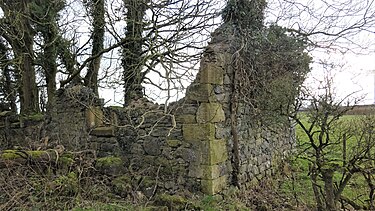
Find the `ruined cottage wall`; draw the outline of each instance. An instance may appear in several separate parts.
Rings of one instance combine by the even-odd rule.
[[[237,128],[239,136],[239,150],[240,166],[238,180],[239,184],[243,186],[251,185],[273,174],[278,164],[292,151],[295,146],[294,130],[288,124],[284,125],[279,125],[272,128],[263,127],[257,124],[252,117],[249,107],[243,104],[239,104],[238,111],[240,114],[240,118],[238,118],[238,126]]]
[[[90,149],[89,140],[88,127],[86,119],[86,110],[89,108],[98,104],[97,99],[90,90],[91,89],[81,86],[73,86],[75,87],[57,90],[57,101],[53,112],[51,112],[50,116],[46,116],[45,136],[49,138],[51,146],[62,145],[68,150],[75,150]]]
[[[25,119],[14,113],[9,111],[4,111],[0,113],[0,149],[5,149],[23,147],[36,147],[32,141],[33,140],[37,140],[41,139],[42,135],[42,129],[44,124],[42,116],[34,116],[30,118]]]
[[[192,192],[203,192],[209,194],[216,194],[234,183],[233,170],[234,163],[231,104],[232,103],[234,70],[231,65],[232,60],[231,39],[223,27],[216,31],[211,42],[206,48],[202,58],[199,72],[194,82],[188,87],[185,98],[171,104],[165,109],[163,105],[154,104],[144,99],[138,99],[132,102],[125,108],[103,108],[101,101],[87,88],[80,86],[59,90],[55,109],[51,116],[44,117],[44,121],[24,127],[13,125],[11,130],[0,130],[0,143],[11,143],[1,148],[12,148],[18,140],[30,139],[42,145],[48,139],[48,147],[62,145],[68,150],[76,151],[81,150],[94,150],[97,157],[116,157],[122,160],[121,172],[109,171],[113,175],[129,175],[139,182],[141,190],[148,196],[152,196],[156,190],[172,193],[180,192],[184,190]],[[235,129],[239,139],[239,167],[238,183],[243,186],[272,174],[273,166],[294,147],[294,131],[287,125],[281,128],[280,132],[276,132],[257,126],[256,121],[252,117],[250,107],[240,103],[237,108],[237,125]],[[10,128],[5,122],[3,128]],[[23,143],[26,148],[27,143]]]
[[[116,137],[121,150],[121,156],[125,162],[124,164],[129,172],[135,172],[141,176],[154,180],[153,183],[158,182],[158,191],[166,191],[172,194],[184,190],[192,192],[200,191],[197,182],[188,176],[188,171],[189,163],[195,158],[194,150],[190,144],[182,141],[182,129],[178,119],[171,113],[165,113],[164,108],[142,99],[132,103],[128,108],[110,108],[108,112],[116,113],[117,119],[118,129],[116,133]],[[144,187],[146,194],[150,195],[151,188]]]
[[[61,89],[57,91],[57,100],[52,112],[44,115],[40,114],[35,114],[27,116],[22,116],[6,112],[1,112],[5,115],[0,116],[0,145],[0,149],[12,149],[16,148],[27,149],[43,149],[52,148],[58,145],[63,145],[67,150],[78,151],[84,149],[89,149],[93,147],[90,144],[90,127],[88,117],[91,109],[100,107],[100,100],[94,95],[90,89],[82,86],[75,86],[67,89]]]
[[[185,106],[194,107],[194,112],[181,112],[183,137],[184,141],[192,144],[197,155],[195,160],[190,163],[189,169],[191,173],[188,175],[200,180],[202,192],[213,194],[218,193],[229,185],[234,184],[233,169],[235,165],[233,144],[231,104],[232,104],[234,70],[232,66],[232,55],[230,31],[223,26],[213,34],[213,39],[204,52],[199,72],[196,79],[189,87],[185,98]],[[235,129],[239,139],[239,163],[238,182],[240,186],[246,186],[273,174],[274,168],[293,148],[295,144],[294,133],[289,124],[278,125],[278,129],[274,128],[266,128],[259,125],[257,120],[253,118],[251,107],[238,99],[237,114],[237,125]]]

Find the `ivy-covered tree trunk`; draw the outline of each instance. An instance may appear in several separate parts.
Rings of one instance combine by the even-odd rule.
[[[18,64],[21,80],[21,89],[20,96],[21,114],[28,114],[35,113],[40,111],[39,106],[39,99],[34,65],[33,48],[33,40],[34,36],[33,29],[27,17],[23,16],[29,13],[25,11],[25,14],[19,15],[18,18],[20,19],[18,23],[21,28],[15,41],[19,46],[15,48],[16,52],[16,56],[18,59]],[[28,10],[27,5],[24,5],[26,11]]]
[[[48,32],[42,34],[45,40],[44,55],[44,63],[47,91],[48,100],[47,109],[49,110],[55,105],[56,89],[56,82],[57,66],[56,62],[57,58],[57,49],[55,44],[56,34],[56,30],[54,26],[50,26],[52,27],[48,27]]]
[[[93,19],[92,28],[93,26],[92,39],[93,39],[92,44],[92,51],[91,56],[95,56],[100,54],[104,47],[104,38],[105,28],[104,30],[105,22],[105,0],[92,0],[91,14]],[[85,77],[84,81],[86,86],[90,88],[98,95],[98,75],[102,56],[98,56],[92,60],[89,64],[88,71]]]
[[[144,73],[142,72],[143,66],[143,57],[142,48],[144,41],[142,34],[144,30],[144,22],[143,18],[147,9],[146,0],[124,0],[125,6],[127,10],[126,28],[125,39],[125,43],[123,46],[122,64],[124,71],[123,75],[124,85],[124,97],[125,105],[129,104],[131,100],[143,97],[143,93],[142,82],[144,78]]]
[[[16,54],[18,59],[18,64],[21,80],[20,100],[21,110],[21,114],[30,114],[34,113],[39,112],[39,102],[38,91],[36,82],[35,69],[33,65],[33,58],[32,54],[33,44],[32,36],[28,35],[27,36],[25,32],[23,40],[25,44],[20,48]]]
[[[47,109],[50,113],[55,104],[56,86],[57,63],[58,47],[60,43],[59,27],[57,23],[59,15],[59,11],[61,11],[65,4],[63,0],[57,0],[53,1],[35,1],[31,4],[30,8],[30,12],[31,16],[30,19],[33,23],[34,29],[36,33],[40,33],[43,39],[42,52],[38,55],[37,62],[43,67],[46,82],[47,90],[48,103],[47,104]]]
[[[4,101],[9,104],[10,110],[17,113],[16,94],[15,85],[16,81],[14,73],[10,67],[11,65],[11,61],[8,56],[7,47],[5,43],[0,38],[0,68],[2,77],[1,86],[4,97]]]
[[[4,12],[5,20],[9,26],[2,33],[3,36],[10,44],[14,53],[16,62],[15,65],[19,74],[20,87],[19,90],[21,113],[26,114],[34,113],[40,111],[39,106],[39,99],[35,73],[33,52],[34,50],[34,30],[31,24],[30,17],[30,2],[21,0],[17,1],[13,1],[5,3],[1,2],[1,6]]]

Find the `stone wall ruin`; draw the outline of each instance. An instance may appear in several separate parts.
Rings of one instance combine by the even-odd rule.
[[[164,191],[172,194],[180,191],[200,192],[211,194],[219,193],[233,183],[233,143],[230,106],[232,93],[233,70],[231,66],[231,60],[230,45],[227,39],[221,38],[219,30],[207,47],[202,58],[199,72],[194,82],[188,87],[185,98],[170,104],[166,113],[163,105],[158,105],[150,102],[146,99],[139,99],[132,102],[126,108],[110,107],[103,107],[102,102],[87,88],[80,86],[59,90],[57,104],[52,115],[46,117],[42,120],[19,124],[16,119],[11,121],[11,115],[2,113],[0,135],[1,149],[10,149],[21,146],[22,149],[51,148],[62,145],[66,150],[77,151],[89,149],[95,151],[98,158],[118,158],[122,161],[120,167],[103,168],[105,173],[114,176],[132,174],[137,171],[142,177],[143,184],[140,189],[148,196],[154,195],[156,182],[159,191]],[[238,181],[239,185],[244,186],[272,174],[273,168],[277,161],[294,147],[294,131],[287,125],[281,133],[272,132],[262,128],[254,127],[250,113],[250,108],[244,104],[240,104],[237,109],[237,133],[239,137],[239,160]]]

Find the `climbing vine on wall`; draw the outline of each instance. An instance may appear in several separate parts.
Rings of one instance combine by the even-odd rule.
[[[228,0],[227,5],[223,11],[224,24],[221,29],[230,39],[230,44],[232,56],[231,67],[234,70],[232,78],[231,115],[231,129],[233,145],[232,167],[233,165],[232,178],[233,184],[239,187],[240,157],[240,149],[238,129],[239,124],[238,119],[240,107],[245,108],[250,112],[246,114],[251,116],[253,126],[275,130],[274,128],[287,120],[286,115],[280,115],[288,111],[299,93],[299,89],[309,71],[310,56],[305,52],[307,45],[304,38],[290,33],[289,34],[287,29],[274,25],[266,26],[264,23],[264,11],[267,5],[265,0]]]
[[[243,103],[251,107],[252,115],[258,119],[264,125],[273,125],[283,118],[280,114],[288,111],[298,93],[299,88],[305,79],[306,75],[310,71],[309,64],[311,59],[306,51],[307,45],[305,38],[288,32],[288,29],[275,25],[265,26],[264,21],[264,10],[266,6],[265,0],[230,0],[223,12],[223,18],[226,24],[233,28],[232,32],[234,36],[231,44],[233,56],[232,67],[235,71],[234,83],[234,87],[239,103]]]

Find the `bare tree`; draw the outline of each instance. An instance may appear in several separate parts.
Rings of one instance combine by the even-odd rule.
[[[298,145],[299,157],[309,162],[309,173],[313,190],[318,210],[335,210],[339,209],[339,202],[343,202],[342,207],[346,202],[358,209],[365,209],[365,206],[357,204],[351,199],[343,195],[343,192],[355,174],[373,169],[373,166],[367,166],[367,170],[360,168],[364,163],[371,164],[374,158],[369,155],[375,151],[375,141],[371,135],[374,131],[373,125],[365,118],[357,117],[356,119],[348,120],[344,117],[348,111],[352,110],[358,102],[359,98],[354,98],[350,99],[350,95],[342,99],[337,99],[333,90],[332,79],[326,76],[325,82],[318,92],[303,88],[301,93],[301,97],[296,101],[296,112],[290,116],[302,130],[306,138],[299,137]],[[300,114],[301,105],[309,105],[306,111]],[[318,184],[323,183],[323,188]]]
[[[167,89],[165,85],[166,81],[173,81],[171,88],[178,87],[184,80],[192,75],[192,70],[199,60],[202,51],[209,38],[210,29],[216,26],[219,22],[217,18],[220,10],[217,6],[219,1],[185,1],[181,0],[169,1],[145,1],[125,0],[121,2],[112,1],[107,3],[106,16],[106,36],[103,49],[90,56],[82,56],[83,60],[71,74],[66,79],[61,82],[62,87],[81,74],[91,62],[106,54],[111,56],[104,56],[106,63],[117,63],[117,60],[121,60],[120,67],[104,68],[101,74],[104,77],[96,76],[92,78],[93,82],[97,77],[99,82],[104,78],[108,81],[108,77],[115,75],[111,82],[124,86],[125,105],[132,99],[142,97],[144,92],[143,84],[150,84],[164,91]],[[115,49],[121,49],[121,56],[116,56]],[[159,83],[154,80],[155,76],[164,82]],[[83,49],[86,47],[80,46],[79,49]],[[118,76],[122,78],[120,82]]]
[[[284,0],[279,1],[270,1],[267,15],[270,21],[290,28],[290,31],[296,32],[308,38],[313,47],[317,48],[332,49],[343,53],[347,52],[362,53],[373,51],[375,46],[372,38],[374,38],[375,13],[374,0],[338,0],[326,1],[322,0],[314,1]]]

